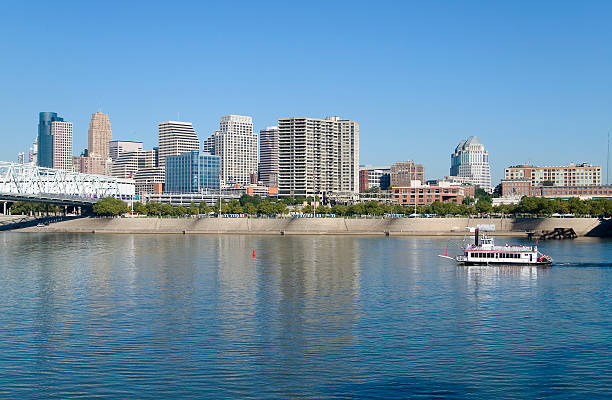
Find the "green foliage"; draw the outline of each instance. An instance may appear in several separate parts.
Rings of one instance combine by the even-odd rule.
[[[95,215],[104,216],[115,216],[127,213],[129,209],[126,203],[120,199],[116,199],[112,197],[107,197],[98,201],[93,207],[93,211]]]
[[[246,203],[244,207],[244,212],[250,215],[254,215],[257,214],[257,207],[252,203]]]
[[[462,202],[463,205],[472,205],[475,201],[476,200],[472,197],[468,196],[464,198]]]
[[[148,210],[147,206],[139,202],[137,202],[133,204],[133,211],[141,215],[146,215],[148,214]]]

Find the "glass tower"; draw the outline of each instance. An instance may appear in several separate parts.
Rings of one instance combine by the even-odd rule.
[[[53,138],[51,132],[51,123],[57,121],[63,121],[63,118],[59,117],[56,112],[39,112],[38,139],[38,149],[37,162],[39,166],[51,168],[53,167]]]
[[[219,176],[221,168],[220,165],[220,157],[196,151],[189,151],[176,156],[170,156],[166,157],[165,170],[165,186],[164,191],[171,193],[196,193],[205,189],[218,190],[220,183]]]

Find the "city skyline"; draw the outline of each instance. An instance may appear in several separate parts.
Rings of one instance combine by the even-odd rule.
[[[0,159],[14,160],[18,152],[26,152],[34,139],[38,111],[54,111],[73,123],[74,150],[85,148],[90,114],[100,108],[112,118],[114,137],[120,140],[140,140],[150,149],[156,142],[156,123],[176,119],[192,121],[201,141],[217,128],[218,116],[232,114],[254,116],[254,132],[276,124],[279,118],[300,116],[322,118],[336,114],[361,123],[360,164],[384,165],[409,158],[425,165],[430,179],[445,176],[454,145],[463,138],[477,135],[490,151],[492,182],[500,182],[505,166],[520,163],[547,165],[586,162],[606,166],[606,136],[612,129],[610,78],[612,29],[607,25],[612,6],[602,1],[585,4],[559,3],[465,4],[391,4],[374,8],[357,2],[328,4],[322,17],[315,6],[305,8],[290,24],[313,20],[311,30],[293,29],[282,17],[288,6],[283,4],[243,5],[244,12],[233,14],[236,23],[226,28],[218,17],[231,11],[225,4],[208,7],[186,3],[179,7],[186,20],[180,26],[162,17],[173,10],[163,6],[139,7],[111,2],[97,11],[101,18],[91,21],[89,5],[67,2],[55,7],[71,24],[47,25],[48,4],[7,4],[6,21],[0,32],[13,39],[0,44],[4,54],[13,55],[0,69],[7,78],[0,103],[6,113],[0,135],[7,143],[0,152]],[[33,62],[41,37],[58,45],[62,51],[81,55],[51,64]],[[190,63],[158,58],[159,51],[167,47],[189,54]],[[151,26],[150,20],[167,20],[170,28],[162,34]],[[275,54],[280,55],[275,63],[244,63],[245,59],[258,59]],[[305,50],[295,57],[284,57],[287,47]],[[324,67],[314,51],[328,53]],[[103,21],[116,27],[111,31],[99,29]],[[264,19],[279,21],[263,27],[256,21]],[[212,54],[225,62],[210,63]],[[335,18],[342,13],[351,18]]]

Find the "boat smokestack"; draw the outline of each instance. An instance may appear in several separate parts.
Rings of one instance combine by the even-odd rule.
[[[477,227],[475,230],[475,246],[479,246],[479,230]]]

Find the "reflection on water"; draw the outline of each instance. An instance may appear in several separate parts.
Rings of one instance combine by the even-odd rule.
[[[398,237],[185,235],[1,234],[0,290],[0,397],[73,397],[324,398],[354,398],[460,397],[464,398],[589,396],[610,394],[612,359],[608,341],[612,334],[612,268],[604,268],[612,257],[610,242],[591,240],[540,244],[560,263],[552,268],[457,266],[435,255],[448,246],[448,239]]]

